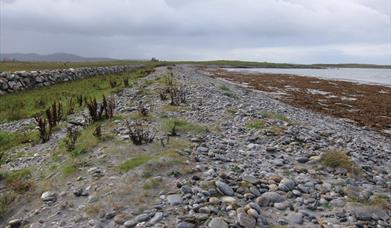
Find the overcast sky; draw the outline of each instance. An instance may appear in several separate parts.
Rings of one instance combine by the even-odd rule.
[[[1,0],[0,52],[38,53],[43,54],[63,52],[92,57],[130,58],[135,59],[156,57],[167,60],[193,60],[232,59],[300,63],[333,63],[350,62],[391,64],[391,0]]]

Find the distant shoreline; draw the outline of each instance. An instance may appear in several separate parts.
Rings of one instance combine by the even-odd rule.
[[[391,69],[391,65],[361,64],[303,64],[281,63],[262,62],[242,61],[221,60],[205,61],[161,61],[154,59],[153,61],[147,60],[122,60],[100,61],[43,61],[39,62],[21,61],[0,61],[0,72],[11,71],[31,71],[38,70],[61,69],[96,66],[109,66],[118,65],[141,64],[149,64],[157,66],[178,65],[186,64],[221,68],[288,68],[311,69],[340,68],[359,68],[382,69]]]

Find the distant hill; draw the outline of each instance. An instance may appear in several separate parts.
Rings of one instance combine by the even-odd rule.
[[[96,61],[112,61],[116,59],[113,59],[109,58],[91,57],[82,57],[77,55],[64,53],[56,53],[47,55],[43,55],[32,53],[4,53],[0,54],[0,60],[4,60],[8,61],[13,60],[19,61],[36,62],[75,62]]]

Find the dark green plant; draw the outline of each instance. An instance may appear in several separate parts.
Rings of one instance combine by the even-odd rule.
[[[94,136],[100,139],[102,136],[102,134],[101,125],[98,125],[95,129],[93,133]]]
[[[129,79],[128,78],[124,78],[123,80],[124,84],[124,87],[129,87]]]
[[[48,123],[47,119],[43,118],[45,117],[38,116],[34,118],[38,127],[39,132],[39,136],[42,143],[44,143],[48,141],[50,137],[52,129]]]
[[[103,94],[103,98],[102,109],[104,109],[105,113],[105,117],[109,119],[113,118],[116,105],[115,99],[114,96],[110,96],[106,98]]]
[[[53,129],[57,124],[57,123],[61,121],[63,117],[63,108],[61,103],[59,102],[54,102],[51,107],[46,110],[46,115],[50,128]]]
[[[109,80],[110,87],[113,88],[117,87],[117,81],[111,78]]]
[[[85,99],[85,103],[88,109],[90,118],[93,122],[96,122],[102,119],[103,110],[99,104],[97,102],[95,98],[89,100]]]
[[[83,104],[83,95],[78,95],[77,97],[77,101],[79,105],[80,108]]]
[[[71,97],[68,101],[67,109],[67,113],[66,113],[67,115],[74,114],[75,110],[75,104],[73,99]]]

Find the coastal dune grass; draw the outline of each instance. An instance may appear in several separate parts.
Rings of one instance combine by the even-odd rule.
[[[68,103],[71,98],[75,103],[78,96],[102,98],[102,94],[106,96],[111,93],[116,92],[124,87],[123,82],[122,84],[123,79],[127,79],[131,82],[137,81],[136,80],[141,77],[146,73],[143,69],[132,71],[117,75],[109,75],[92,77],[87,79],[77,80],[29,90],[8,94],[1,96],[0,109],[0,123],[15,120],[31,117],[43,112],[55,101],[61,102],[65,111],[68,109]],[[111,87],[110,82],[114,80],[118,81],[118,86],[114,88]],[[74,107],[78,108],[78,104]]]

